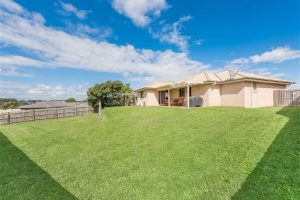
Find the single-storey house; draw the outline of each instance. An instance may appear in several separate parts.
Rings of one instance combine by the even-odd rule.
[[[250,108],[264,107],[273,106],[273,91],[283,89],[294,83],[291,81],[278,79],[240,71],[225,70],[220,72],[212,73],[214,72],[204,72],[187,77],[174,83],[158,82],[153,83],[136,90],[137,94],[136,104],[139,106],[173,106],[196,107],[223,106],[228,106]]]

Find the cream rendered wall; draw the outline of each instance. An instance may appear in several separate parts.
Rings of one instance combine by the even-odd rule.
[[[158,92],[155,90],[146,90],[145,93],[145,102],[146,106],[159,106],[158,96]]]
[[[158,100],[158,92],[155,90],[144,90],[144,98],[140,98],[139,96],[137,99],[137,101],[136,105],[139,106],[157,106],[159,105]]]
[[[201,106],[205,107],[209,106],[209,101],[210,85],[194,85],[196,86],[191,86],[191,90],[192,96],[199,96],[203,98],[203,105]]]
[[[218,85],[211,85],[209,89],[208,88],[209,100],[209,106],[221,106],[221,94],[220,87],[222,86]]]
[[[245,99],[247,99],[247,101],[245,101],[245,107],[250,108],[266,107],[270,107],[273,106],[273,94],[274,90],[283,89],[287,88],[286,87],[285,85],[274,84],[266,83],[256,83],[256,90],[254,90],[253,85],[254,84],[250,82],[246,82],[245,93]]]
[[[178,99],[179,97],[179,88],[174,88],[176,89],[171,89],[170,91],[170,95],[171,103],[174,99]]]
[[[239,82],[235,83],[231,83],[223,84],[220,86],[221,92],[221,106],[243,107],[245,106],[244,87],[244,82]]]
[[[252,100],[253,102],[252,97],[253,96],[252,89],[252,83],[250,82],[244,82],[244,107],[247,108],[252,108]]]
[[[136,105],[139,106],[144,106],[145,105],[146,106],[145,102],[145,98],[142,98],[138,97],[137,100]]]

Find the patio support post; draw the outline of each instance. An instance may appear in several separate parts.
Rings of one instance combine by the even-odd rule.
[[[170,101],[171,100],[170,97],[170,89],[168,89],[168,106],[170,107],[171,106]]]
[[[186,92],[187,96],[187,108],[191,107],[190,106],[190,105],[189,98],[190,100],[189,95],[190,97],[189,90],[190,86],[188,84],[187,87],[187,94]]]

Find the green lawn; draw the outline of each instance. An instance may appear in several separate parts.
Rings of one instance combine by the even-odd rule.
[[[0,199],[106,199],[138,199],[213,199],[253,200],[268,199],[277,200],[291,199],[300,200],[300,108],[275,108],[253,109],[229,108],[207,108],[197,109],[120,107],[105,109],[105,121],[101,124],[96,114],[79,117],[14,124],[0,127]]]

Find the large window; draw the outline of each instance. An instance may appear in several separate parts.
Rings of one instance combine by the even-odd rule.
[[[179,97],[186,97],[187,96],[186,91],[187,91],[186,88],[180,88],[179,91]],[[189,96],[192,96],[192,91],[190,86],[189,89]]]
[[[179,97],[186,97],[186,88],[180,88],[179,91]]]

